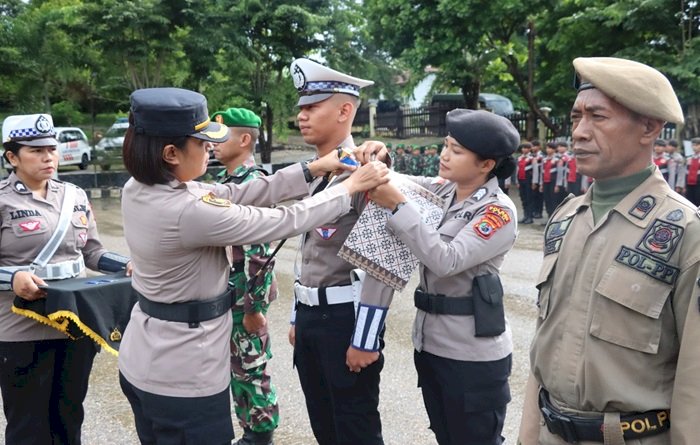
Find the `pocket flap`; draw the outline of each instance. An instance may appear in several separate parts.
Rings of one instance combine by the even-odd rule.
[[[502,301],[503,291],[499,276],[496,274],[488,274],[475,277],[475,286],[482,300],[492,305],[498,304]]]
[[[607,298],[627,308],[651,318],[658,319],[672,289],[671,285],[652,278],[646,274],[616,263],[610,266],[596,287],[595,291]]]
[[[542,285],[548,280],[553,270],[557,260],[559,254],[551,254],[544,257],[542,265],[540,269],[539,275],[537,279],[536,286],[538,290],[541,290]]]

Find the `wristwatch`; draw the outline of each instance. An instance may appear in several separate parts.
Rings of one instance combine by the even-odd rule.
[[[308,183],[312,182],[314,178],[311,173],[308,165],[309,165],[310,161],[304,161],[300,163],[302,164],[301,165],[305,180]]]
[[[392,214],[396,214],[400,209],[402,207],[407,203],[404,200],[403,202],[399,202],[393,210],[392,209]]]

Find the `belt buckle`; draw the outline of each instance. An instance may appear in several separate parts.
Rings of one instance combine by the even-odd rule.
[[[550,432],[559,436],[568,443],[577,443],[578,439],[573,422],[567,417],[553,411],[546,406],[542,405],[540,409],[545,419],[545,423]]]

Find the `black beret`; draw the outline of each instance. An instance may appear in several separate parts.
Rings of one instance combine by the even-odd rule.
[[[511,122],[507,118],[482,110],[456,109],[447,113],[446,119],[448,134],[456,140],[460,145],[485,158],[501,158],[511,155],[516,149],[520,141],[520,135]]]
[[[189,136],[213,142],[225,142],[230,135],[227,127],[210,120],[205,96],[193,91],[177,88],[149,88],[134,91],[131,95],[131,111],[134,121],[134,129],[137,134],[162,137],[176,137]]]

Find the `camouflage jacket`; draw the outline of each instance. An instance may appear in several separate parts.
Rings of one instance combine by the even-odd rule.
[[[408,163],[408,169],[407,174],[414,176],[423,176],[423,166],[424,162],[423,159],[423,155],[415,156],[411,155],[408,160],[407,165]]]
[[[264,265],[271,252],[269,243],[260,245],[238,246],[231,247],[232,260],[233,264],[229,278],[229,285],[235,292],[236,297],[233,311],[238,313],[267,312],[270,303],[277,298],[277,285],[273,270],[274,260],[270,264],[267,269],[256,281],[252,294],[248,292],[249,278],[255,275]],[[252,156],[230,174],[224,169],[217,176],[217,182],[222,183],[234,182],[239,183],[248,182],[263,175],[262,169],[257,168]]]
[[[428,177],[434,177],[438,176],[439,170],[439,155],[426,155],[424,158],[422,175]]]

